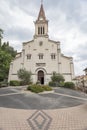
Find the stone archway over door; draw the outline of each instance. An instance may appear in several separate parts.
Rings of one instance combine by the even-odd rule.
[[[38,70],[38,79],[42,85],[43,83],[44,85],[44,73],[41,69],[39,72]]]

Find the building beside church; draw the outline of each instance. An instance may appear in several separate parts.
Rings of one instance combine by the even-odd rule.
[[[85,71],[85,75],[87,75],[87,68],[85,68],[84,71]]]
[[[45,12],[43,6],[43,4],[41,4],[41,5],[38,17],[36,21],[34,22],[35,26],[35,33],[33,39],[33,40],[26,42],[23,43],[23,47],[22,52],[18,53],[15,58],[11,63],[10,65],[9,76],[8,80],[18,80],[17,72],[20,68],[24,68],[28,71],[31,71],[32,73],[32,77],[33,83],[35,83],[39,80],[41,84],[47,84],[51,79],[51,75],[52,77],[53,72],[59,73],[63,75],[66,81],[72,81],[72,80],[74,76],[74,70],[73,59],[74,58],[65,56],[61,53],[60,42],[58,41],[54,41],[49,39],[48,32],[48,20],[46,19]]]

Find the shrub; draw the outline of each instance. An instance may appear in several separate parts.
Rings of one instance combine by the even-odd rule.
[[[1,86],[1,81],[0,83],[0,88]]]
[[[29,85],[27,88],[27,90],[29,90],[33,92],[37,93],[45,91],[51,91],[53,89],[48,86],[45,85],[41,86],[43,85],[39,85],[33,84],[35,85]]]
[[[35,83],[38,85],[40,85],[41,84],[39,80]]]
[[[1,82],[0,83],[0,87],[7,87],[8,85],[8,83],[4,81],[3,81]]]
[[[61,83],[50,81],[49,84],[49,86],[56,87],[63,87],[64,86],[64,82],[59,82]]]
[[[53,72],[53,75],[51,77],[51,81],[49,82],[49,86],[56,87],[60,87],[64,86],[64,81],[65,81],[64,77],[60,74],[58,74],[55,72]]]
[[[27,88],[27,90],[29,90],[36,93],[43,92],[44,90],[42,87],[42,86],[34,84],[35,85],[29,85]]]
[[[60,86],[59,85],[59,83],[51,81],[49,82],[49,86],[56,87]]]
[[[63,76],[64,75],[58,74],[55,72],[53,72],[53,74],[51,78],[51,81],[61,83],[59,82],[64,82],[65,80]]]
[[[60,82],[60,87],[64,87],[65,83],[64,82]]]
[[[19,71],[17,73],[18,77],[22,82],[23,85],[27,85],[31,83],[31,72],[26,70],[27,69],[19,69]]]
[[[72,82],[65,82],[64,87],[66,88],[75,89],[75,84]]]
[[[20,86],[28,85],[26,83],[27,82],[21,81],[20,81]],[[31,82],[29,82],[28,86],[30,84],[34,84]]]
[[[16,80],[11,80],[9,83],[10,86],[20,86],[20,81]]]
[[[45,90],[43,91],[51,91],[52,89],[52,88],[46,85],[44,85],[41,87]]]
[[[20,86],[24,86],[26,84],[22,81],[20,81]]]

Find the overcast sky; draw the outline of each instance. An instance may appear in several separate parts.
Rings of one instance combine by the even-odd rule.
[[[53,40],[60,41],[61,43],[61,50],[64,55],[68,56],[72,56],[74,60],[75,72],[76,75],[80,75],[85,73],[83,71],[87,66],[87,0],[44,0],[43,4],[46,16],[46,17],[49,21],[49,38]],[[21,51],[22,47],[22,42],[28,41],[33,39],[34,31],[34,25],[33,20],[34,22],[37,18],[40,8],[41,1],[39,0],[0,0],[0,29],[1,27],[4,31],[4,41],[9,41],[11,46],[13,46],[16,50]]]

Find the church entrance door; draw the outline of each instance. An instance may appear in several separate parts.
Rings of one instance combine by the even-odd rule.
[[[41,69],[39,72],[38,70],[38,79],[42,85],[43,83],[44,85],[44,73]]]

